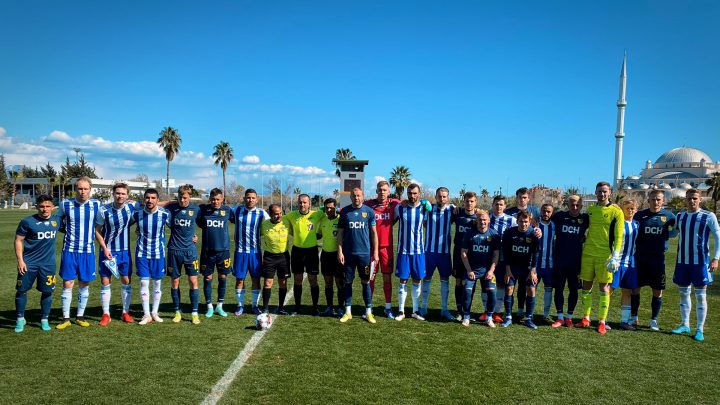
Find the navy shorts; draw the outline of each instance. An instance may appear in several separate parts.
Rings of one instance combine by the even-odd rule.
[[[293,246],[291,257],[291,270],[293,274],[302,274],[306,272],[310,275],[315,275],[319,274],[319,256],[317,247],[303,248],[301,247]]]
[[[510,277],[509,281],[506,286],[514,286],[517,284],[523,284],[527,287],[535,287],[538,285],[532,283],[529,277],[530,275],[530,269],[520,266],[516,267],[511,265],[511,270],[514,277]]]
[[[651,256],[635,255],[635,262],[637,271],[637,275],[639,287],[648,286],[656,290],[664,290],[666,287],[666,282],[665,259],[664,254],[659,254]]]
[[[692,285],[696,287],[702,287],[710,284],[710,279],[708,271],[708,265],[704,264],[694,265],[677,263],[679,264],[676,264],[673,282],[680,286],[687,286]]]
[[[245,279],[249,269],[251,278],[256,279],[260,278],[261,274],[260,273],[262,262],[260,253],[234,252],[233,268],[232,275],[239,279]]]
[[[20,292],[25,292],[31,289],[36,282],[36,289],[43,293],[51,293],[55,290],[56,276],[56,269],[55,264],[51,266],[27,266],[27,271],[22,276],[18,273],[17,277],[16,290]]]
[[[191,276],[197,276],[198,274],[199,264],[196,250],[194,249],[182,250],[168,249],[167,264],[167,273],[171,278],[175,279],[180,277],[184,265],[186,275]]]
[[[76,277],[80,282],[87,283],[96,279],[95,265],[95,253],[80,253],[63,251],[61,256],[60,277],[64,280],[74,280]]]
[[[218,251],[208,250],[203,250],[201,254],[200,265],[200,270],[203,276],[209,276],[213,274],[216,268],[219,274],[226,275],[230,273],[232,268],[229,250]]]
[[[344,256],[345,262],[344,267],[343,265],[345,276],[345,283],[352,283],[354,279],[356,269],[361,280],[366,281],[370,279],[370,255],[356,255],[350,254]]]
[[[327,252],[323,250],[321,253],[321,271],[323,276],[327,277],[344,278],[345,273],[342,265],[338,261],[337,256],[337,252]]]
[[[503,261],[499,261],[497,265],[496,266],[495,274],[497,287],[500,288],[504,288],[507,286],[505,282],[505,275],[506,271],[505,264]]]
[[[632,267],[621,265],[617,272],[613,273],[613,280],[609,287],[615,289],[619,288],[630,289],[634,289],[639,287],[637,269],[634,267]]]
[[[422,254],[415,254],[411,255],[407,254],[398,254],[396,268],[396,276],[402,280],[406,280],[410,278],[417,280],[425,278],[425,255],[421,253]]]
[[[475,280],[470,280],[467,275],[467,271],[465,274],[466,288],[472,288],[479,280],[482,290],[492,290],[496,289],[497,284],[495,275],[490,279],[486,279],[487,272],[487,268],[480,268],[472,271],[475,275]]]
[[[452,273],[451,255],[448,253],[441,253],[425,252],[425,270],[426,272],[425,279],[432,279],[434,273],[436,268],[439,270],[439,274],[441,278],[448,278]]]
[[[138,277],[143,278],[150,278],[154,280],[158,280],[162,279],[165,274],[164,270],[165,262],[165,258],[152,259],[143,257],[136,257],[136,273]]]
[[[110,251],[115,259],[117,265],[117,269],[120,275],[124,277],[130,277],[132,274],[132,261],[130,252],[127,249],[122,251]],[[107,259],[105,257],[102,253],[98,257],[98,267],[100,276],[108,278],[112,277],[112,273],[103,262]]]

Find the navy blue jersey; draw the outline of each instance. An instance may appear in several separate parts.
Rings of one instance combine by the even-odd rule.
[[[506,265],[528,268],[537,266],[538,239],[534,234],[532,227],[524,232],[520,232],[518,227],[516,226],[506,230],[502,240],[502,248],[504,256],[504,261]]]
[[[56,236],[61,224],[61,217],[58,215],[52,215],[47,219],[42,219],[38,214],[29,216],[20,221],[15,234],[24,237],[23,246],[23,259],[28,267],[52,267],[56,266]]]
[[[500,237],[494,230],[489,228],[485,233],[482,233],[475,227],[466,230],[463,236],[463,240],[461,244],[462,248],[467,250],[467,255],[470,266],[472,270],[483,269],[489,270],[493,260],[494,251],[499,251],[501,247]]]
[[[171,202],[165,206],[165,210],[171,214],[171,233],[168,245],[168,249],[177,250],[195,250],[195,245],[193,239],[195,235],[195,221],[199,214],[199,206],[191,204],[184,208],[177,202]]]
[[[589,215],[582,213],[575,217],[571,216],[568,211],[559,211],[552,216],[551,220],[555,225],[555,243],[553,259],[553,263],[555,267],[559,266],[570,265],[574,266],[579,264],[582,254],[582,250],[586,232],[589,224]]]
[[[454,250],[458,251],[463,245],[464,237],[467,231],[478,228],[477,227],[474,222],[476,221],[477,217],[476,213],[468,214],[463,207],[455,218],[455,225],[454,246]]]
[[[425,246],[425,251],[435,253],[450,253],[450,246],[451,224],[454,219],[453,209],[456,207],[450,203],[441,208],[436,205],[432,205],[432,209],[426,217],[425,222],[426,231]]]
[[[661,209],[656,213],[652,213],[649,209],[645,209],[636,213],[633,218],[638,224],[638,232],[636,242],[636,254],[639,256],[645,256],[662,255],[668,248],[668,239],[677,234],[675,214],[665,209]]]
[[[210,204],[201,204],[200,211],[196,221],[198,225],[202,230],[202,250],[209,251],[221,251],[230,250],[229,227],[229,222],[235,220],[232,208],[224,205],[217,209],[213,209]]]
[[[541,213],[540,215],[540,210],[536,207],[529,205],[528,204],[527,211],[527,212],[531,214],[532,216],[531,220],[540,221]],[[516,218],[520,210],[518,207],[512,207],[507,209],[504,213],[508,215],[512,216]]]
[[[374,211],[370,207],[363,205],[358,208],[348,205],[340,210],[340,216],[337,227],[343,230],[342,246],[344,254],[366,255],[370,254],[370,240],[369,236],[370,226],[374,226],[376,223]]]

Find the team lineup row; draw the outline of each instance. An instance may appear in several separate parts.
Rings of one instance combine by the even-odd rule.
[[[144,316],[139,323],[163,322],[158,312],[162,294],[162,277],[169,274],[176,322],[181,322],[179,281],[183,268],[188,279],[193,324],[200,323],[198,277],[202,273],[207,317],[228,315],[223,308],[228,274],[234,274],[238,316],[244,312],[245,278],[250,272],[253,314],[268,313],[274,278],[278,277],[278,314],[288,314],[284,306],[288,278],[293,275],[294,314],[300,309],[305,273],[310,285],[313,315],[338,315],[343,323],[352,319],[352,284],[357,270],[366,307],[363,319],[375,324],[372,303],[375,275],[382,274],[386,316],[403,321],[409,281],[413,318],[424,321],[434,272],[440,273],[441,317],[470,326],[470,312],[478,280],[481,288],[483,312],[478,319],[491,327],[512,325],[515,289],[519,308],[516,318],[534,330],[535,292],[541,282],[544,286],[544,320],[554,327],[590,327],[593,283],[598,283],[600,291],[597,331],[604,334],[608,328],[606,320],[612,290],[622,288],[621,327],[635,329],[641,286],[653,288],[651,328],[656,330],[665,286],[665,254],[669,237],[680,234],[674,281],[679,287],[682,324],[673,333],[690,333],[689,318],[691,285],[695,287],[697,306],[696,340],[703,340],[703,325],[707,310],[705,291],[720,256],[720,232],[715,215],[699,208],[700,193],[691,189],[686,194],[687,209],[676,216],[663,208],[663,192],[650,192],[648,209],[637,212],[637,201],[625,200],[621,208],[610,203],[611,185],[600,181],[596,188],[597,203],[581,214],[582,200],[577,196],[570,197],[567,211],[553,212],[553,206],[530,207],[527,188],[516,191],[517,206],[505,210],[505,197],[495,196],[491,213],[476,208],[476,194],[465,193],[462,208],[450,204],[447,188],[437,189],[435,205],[419,199],[420,188],[410,184],[405,201],[389,198],[389,184],[378,182],[376,198],[365,201],[362,190],[354,189],[351,194],[352,204],[339,210],[334,199],[325,200],[324,211],[312,211],[308,195],[298,196],[298,209],[283,216],[280,206],[271,204],[267,212],[257,206],[257,192],[247,189],[242,206],[224,206],[221,189],[212,189],[209,204],[195,205],[190,202],[191,188],[181,185],[176,202],[159,202],[157,190],[146,189],[142,205],[128,202],[128,186],[119,182],[113,188],[113,202],[105,205],[89,198],[91,180],[83,177],[75,183],[76,199],[62,201],[56,215],[51,197],[39,196],[36,215],[21,220],[16,233],[15,250],[18,260],[16,332],[22,332],[26,323],[24,315],[28,292],[34,284],[41,293],[41,329],[50,330],[48,319],[55,285],[55,240],[58,229],[64,233],[59,276],[63,279],[61,331],[71,325],[70,310],[75,279],[79,282],[76,325],[90,326],[84,318],[90,284],[96,277],[94,241],[101,247],[98,267],[101,280],[100,294],[103,312],[101,327],[110,323],[111,276],[121,278],[122,321],[135,322],[129,313],[132,291],[129,229],[134,223],[137,234],[135,264]],[[448,307],[450,276],[454,276],[457,315],[453,316]],[[318,305],[320,290],[317,277],[323,274],[327,307],[321,314]],[[392,309],[392,272],[399,278],[397,314]],[[583,317],[574,325],[573,314],[581,287]],[[229,223],[235,223],[235,252],[231,259]],[[202,230],[202,245],[198,259],[196,226]],[[213,306],[212,281],[217,272],[217,301]],[[396,259],[392,228],[399,222]],[[709,233],[716,239],[713,257],[709,255]],[[171,230],[166,253],[164,226]],[[549,318],[553,298],[558,318]],[[566,285],[569,292],[566,312],[564,292]],[[337,287],[337,310],[333,304]]]

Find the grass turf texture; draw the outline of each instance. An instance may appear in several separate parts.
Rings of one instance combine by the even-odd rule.
[[[493,330],[476,324],[469,328],[439,320],[439,278],[433,281],[428,323],[409,319],[399,322],[382,317],[382,281],[378,278],[375,299],[377,325],[370,325],[361,319],[362,307],[354,306],[354,320],[342,325],[336,319],[302,316],[278,318],[222,399],[221,403],[358,403],[481,402],[566,402],[572,399],[587,399],[597,402],[646,402],[650,401],[714,403],[720,392],[713,380],[720,370],[717,326],[718,286],[710,287],[708,297],[709,313],[704,344],[695,342],[688,336],[670,336],[669,330],[679,323],[677,288],[669,282],[660,319],[661,333],[648,330],[650,291],[644,288],[640,314],[642,328],[637,332],[620,331],[618,327],[603,337],[591,330],[553,330],[544,324],[535,332],[517,324],[508,329]],[[201,303],[201,326],[190,325],[188,307],[182,324],[172,324],[168,277],[163,284],[162,324],[126,325],[119,321],[120,283],[113,280],[112,322],[105,329],[97,326],[100,315],[99,282],[92,282],[87,317],[93,324],[88,329],[74,325],[63,331],[42,332],[39,328],[39,292],[28,292],[27,328],[22,334],[15,334],[14,288],[16,273],[12,242],[19,219],[32,213],[28,211],[1,211],[0,216],[0,267],[4,282],[0,283],[0,403],[107,403],[121,401],[135,403],[200,403],[253,334],[254,316],[204,319]],[[620,293],[613,296],[609,318],[613,326],[618,326]],[[54,327],[60,317],[60,283],[55,292],[51,323]],[[235,310],[234,280],[230,277],[226,309]],[[135,279],[132,311],[137,319],[140,314],[138,285]],[[355,282],[354,303],[362,303],[359,284]],[[182,302],[187,303],[187,282],[181,280]],[[303,304],[310,306],[309,288],[305,282]],[[675,248],[674,240],[666,262],[673,263]],[[540,287],[536,314],[542,311],[542,291]],[[393,301],[395,311],[397,281],[394,277]],[[592,318],[596,318],[597,292]],[[672,275],[672,266],[668,266],[668,281]],[[452,291],[449,306],[455,307]],[[321,283],[321,306],[325,302]],[[479,293],[473,306],[479,308]],[[271,303],[278,302],[275,291]]]

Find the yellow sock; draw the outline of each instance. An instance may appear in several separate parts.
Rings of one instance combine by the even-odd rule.
[[[610,297],[609,293],[600,291],[599,300],[599,321],[605,321],[607,317],[608,311],[609,311]]]
[[[591,313],[592,305],[592,290],[583,290],[582,293],[582,304],[584,315],[584,317],[589,318]]]

